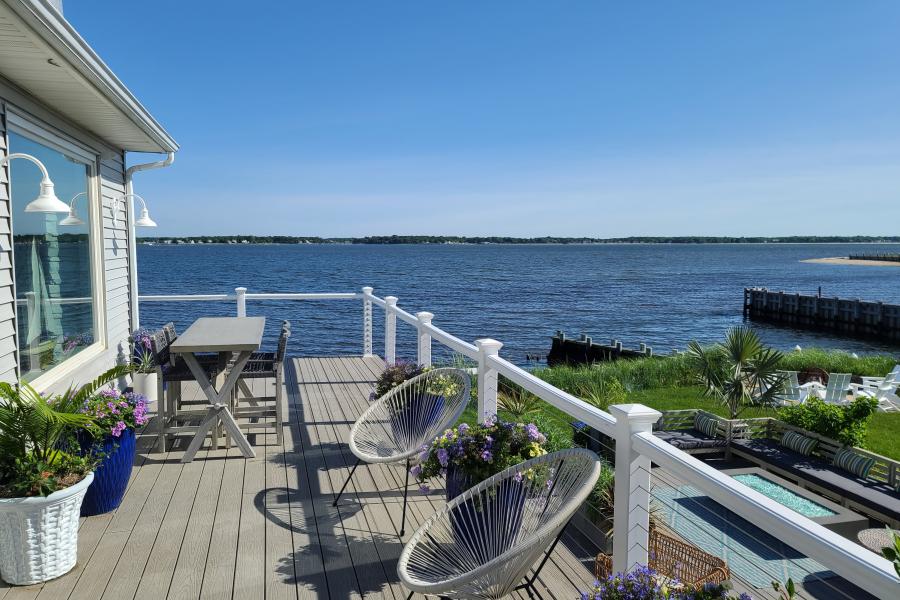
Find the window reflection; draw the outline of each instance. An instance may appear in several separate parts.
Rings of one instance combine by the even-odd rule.
[[[34,164],[15,159],[9,166],[11,195],[14,263],[17,311],[20,376],[22,380],[31,380],[79,352],[94,342],[94,316],[93,312],[90,237],[90,215],[88,195],[81,195],[75,204],[79,217],[84,221],[83,225],[62,225],[58,223],[67,215],[59,213],[25,213],[24,208],[38,193],[41,172]],[[67,204],[77,194],[88,191],[90,169],[86,164],[17,133],[9,133],[9,151],[31,154],[45,164],[55,185],[57,196]]]

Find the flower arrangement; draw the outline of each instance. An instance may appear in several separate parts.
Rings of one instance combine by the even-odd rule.
[[[132,350],[132,357],[133,371],[136,373],[153,373],[156,365],[153,359],[151,340],[152,336],[152,332],[146,328],[141,328],[132,333],[129,338]]]
[[[119,438],[126,429],[132,429],[147,423],[147,400],[143,395],[131,392],[124,394],[113,388],[105,388],[85,402],[80,412],[91,417],[94,424],[91,430],[95,438],[101,438],[110,435],[115,438]]]
[[[665,583],[657,575],[655,571],[646,566],[641,566],[626,574],[618,573],[596,582],[591,590],[581,593],[580,600],[753,600],[746,592],[736,596],[730,595],[726,585],[709,583],[698,587],[683,585],[677,582]]]
[[[425,372],[427,368],[415,363],[401,360],[387,367],[378,378],[375,389],[370,399],[373,400],[382,397],[392,389],[398,386],[404,382]]]
[[[410,468],[410,473],[418,482],[423,493],[430,491],[427,482],[430,478],[447,475],[448,469],[454,469],[463,474],[472,482],[479,482],[513,465],[546,454],[546,436],[533,424],[513,423],[489,419],[486,423],[474,425],[463,423],[455,428],[447,430],[421,451],[419,463]],[[523,474],[516,474],[520,480]]]

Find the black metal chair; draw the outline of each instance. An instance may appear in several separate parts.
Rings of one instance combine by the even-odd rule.
[[[242,429],[274,427],[276,435],[276,444],[281,445],[283,441],[284,369],[287,342],[291,334],[290,323],[284,320],[276,351],[274,352],[254,352],[247,363],[238,381],[233,413]],[[247,383],[252,379],[274,379],[275,390],[273,396],[266,393],[257,396]],[[242,419],[250,421],[243,424]]]

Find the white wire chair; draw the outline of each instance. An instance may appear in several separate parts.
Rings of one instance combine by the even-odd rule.
[[[403,507],[400,536],[404,536],[406,509],[409,481],[410,459],[421,452],[422,448],[457,421],[466,407],[470,396],[471,381],[468,372],[453,368],[440,368],[428,371],[402,383],[374,402],[357,420],[350,432],[349,447],[357,459],[341,489],[333,500],[333,507],[337,504],[360,463],[379,463],[406,462],[406,481],[403,494]]]
[[[455,498],[425,522],[405,546],[398,562],[398,574],[402,583],[410,590],[409,599],[416,592],[450,598],[499,599],[516,589],[532,587],[542,567],[553,550],[570,518],[591,492],[601,473],[601,463],[596,454],[579,447],[545,455],[514,466],[484,481]],[[543,552],[544,558],[530,579],[519,585]]]

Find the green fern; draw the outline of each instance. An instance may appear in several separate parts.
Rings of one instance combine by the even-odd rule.
[[[80,412],[86,400],[95,394],[100,387],[127,374],[131,368],[119,366],[109,370],[79,389],[71,388],[61,395],[46,397],[24,382],[17,385],[0,382],[0,496],[5,488],[14,490],[35,488],[23,482],[34,477],[33,470],[34,464],[40,464],[59,477],[66,474],[57,471],[67,469],[72,463],[69,456],[60,449],[67,436],[79,429],[90,429],[95,425],[91,416]],[[51,492],[54,485],[41,485],[36,488],[39,495]]]

